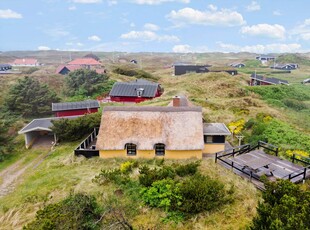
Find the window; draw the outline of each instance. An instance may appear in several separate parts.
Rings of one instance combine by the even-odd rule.
[[[204,142],[207,143],[225,143],[225,136],[209,136],[205,135],[204,138]]]
[[[164,156],[165,154],[165,145],[161,143],[157,143],[159,144],[155,144],[155,155],[158,156]]]
[[[135,156],[136,154],[136,145],[132,143],[127,143],[125,146],[125,147],[127,151],[127,155],[131,156]]]

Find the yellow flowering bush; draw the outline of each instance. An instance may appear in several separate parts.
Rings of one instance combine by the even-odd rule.
[[[294,155],[292,154],[297,154],[296,157],[298,159],[300,159],[302,157],[310,157],[310,154],[308,152],[301,150],[288,150],[285,152],[287,156],[291,157]]]
[[[127,161],[125,162],[120,165],[120,169],[121,173],[127,173],[131,172],[134,167],[135,163],[131,161]]]
[[[233,122],[230,122],[228,125],[229,130],[234,134],[239,134],[244,128],[245,124],[245,120],[242,118],[238,120]]]

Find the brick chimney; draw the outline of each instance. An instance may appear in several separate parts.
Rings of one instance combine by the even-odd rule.
[[[174,96],[173,99],[173,107],[180,107],[180,97],[178,96]]]

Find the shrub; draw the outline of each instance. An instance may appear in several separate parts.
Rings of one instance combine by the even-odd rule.
[[[115,68],[114,67],[113,72],[118,74],[127,76],[132,77],[148,79],[154,80],[158,80],[158,78],[147,72],[143,70],[134,68],[130,66],[119,66]]]
[[[122,175],[120,169],[110,169],[106,170],[101,170],[100,174],[94,177],[93,182],[97,183],[100,185],[101,185],[112,182],[117,184],[121,184],[125,183],[130,179],[127,177]]]
[[[143,165],[145,166],[140,167],[139,169],[140,177],[139,175],[139,180],[140,184],[146,187],[148,187],[152,185],[152,183],[158,180],[160,180],[168,178],[174,179],[174,178],[176,174],[174,170],[171,166],[163,166],[163,168],[159,169],[156,168],[152,169],[148,168],[150,167]]]
[[[94,129],[95,127],[99,127],[100,126],[101,118],[101,113],[97,112],[73,119],[65,119],[65,118],[52,121],[53,125],[51,129],[53,130],[53,131],[57,136],[59,140],[64,141],[73,141],[78,140],[85,136],[85,135],[89,135]]]
[[[126,174],[132,171],[133,169],[133,168],[137,167],[138,163],[139,162],[134,161],[136,162],[131,161],[127,161],[125,162],[120,165],[120,172],[124,174]]]
[[[100,222],[98,221],[101,217],[99,207],[94,197],[86,195],[80,194],[74,194],[76,195],[71,195],[62,201],[58,203],[48,205],[43,209],[38,211],[34,221],[26,225],[23,229],[27,230],[48,229],[70,230],[81,229],[100,229]]]
[[[143,201],[147,204],[153,207],[163,208],[165,211],[176,210],[179,205],[180,207],[182,198],[179,191],[179,184],[175,182],[172,179],[168,178],[166,179],[160,180],[153,182],[151,187],[147,188],[143,188],[141,191]]]
[[[217,208],[229,201],[231,199],[230,195],[234,192],[231,189],[228,193],[224,188],[224,184],[216,180],[211,179],[210,177],[199,174],[195,174],[195,175],[186,179],[181,183],[180,188],[180,193],[182,197],[182,203],[179,210],[185,213],[192,214],[196,214],[205,211],[209,211]]]
[[[194,162],[192,162],[188,164],[182,165],[180,165],[176,166],[175,171],[178,176],[183,177],[189,175],[194,175],[198,170],[199,165],[200,167],[200,162],[198,161]]]
[[[265,184],[266,190],[263,194],[264,201],[260,203],[257,208],[257,214],[252,223],[250,229],[254,230],[259,229],[281,229],[285,230],[294,229],[309,229],[310,223],[310,191],[303,191],[299,186],[294,184],[287,180],[281,180],[277,182],[268,182]]]
[[[307,109],[307,107],[305,103],[301,101],[293,99],[286,99],[282,101],[284,102],[283,103],[288,107],[295,110],[300,111],[300,110]]]

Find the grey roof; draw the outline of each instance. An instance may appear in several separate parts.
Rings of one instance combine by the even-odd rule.
[[[5,67],[13,67],[9,64],[0,64],[0,68]]]
[[[203,126],[203,133],[206,135],[231,135],[231,133],[224,123],[204,123]]]
[[[267,55],[263,54],[256,57],[265,58],[275,58],[275,56]]]
[[[268,78],[261,75],[258,75],[253,73],[251,76],[252,79],[255,79],[262,82],[266,82],[272,84],[284,84],[288,85],[289,83],[288,81],[276,78]]]
[[[106,106],[105,108],[104,106],[104,111],[128,111],[132,112],[133,111],[154,112],[185,112],[189,111],[193,112],[202,112],[202,108],[197,106],[187,107],[181,107],[183,106],[178,107],[166,106],[168,107],[160,106]]]
[[[83,109],[98,108],[100,107],[98,101],[96,100],[87,100],[89,101],[73,102],[56,103],[52,103],[52,111],[54,112],[58,111],[75,110]]]
[[[52,117],[50,118],[46,118],[34,119],[19,131],[18,134],[22,134],[27,133],[33,131],[53,131],[50,129],[53,125],[51,121],[54,120],[64,119],[64,117]],[[81,116],[71,116],[69,117],[65,117],[65,119],[73,119]]]
[[[155,97],[159,84],[142,79],[140,79],[130,82],[118,82],[114,83],[113,87],[109,94],[111,96],[122,96],[133,97],[137,97],[137,93],[136,90],[141,88],[142,89],[143,89],[142,97]]]

